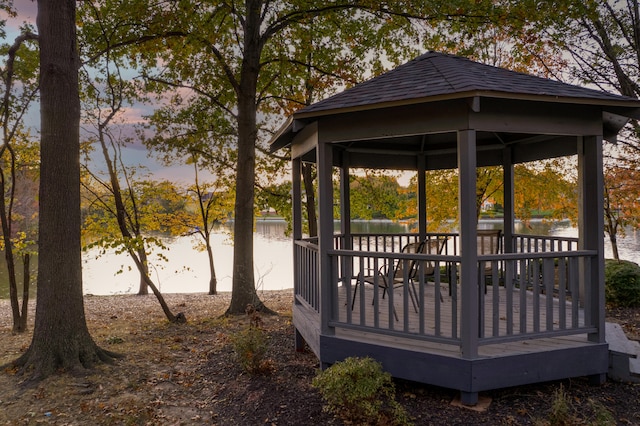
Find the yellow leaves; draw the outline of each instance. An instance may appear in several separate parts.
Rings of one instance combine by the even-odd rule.
[[[515,211],[517,217],[523,220],[528,220],[534,215],[544,215],[551,218],[567,218],[574,220],[577,215],[577,186],[574,175],[569,170],[576,165],[569,159],[565,165],[554,161],[548,161],[541,164],[523,164],[515,166],[515,185],[516,191],[514,195]]]
[[[637,227],[640,222],[640,201],[638,197],[640,193],[640,185],[638,181],[640,178],[640,174],[637,169],[618,166],[608,168],[605,172],[605,215],[609,220],[604,222],[607,232],[624,232],[624,227],[629,225]],[[610,222],[621,228],[618,229],[611,229]]]

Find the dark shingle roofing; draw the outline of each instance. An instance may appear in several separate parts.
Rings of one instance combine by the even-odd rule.
[[[563,98],[598,104],[607,103],[634,102],[636,107],[638,101],[631,98],[551,80],[478,63],[462,57],[434,52],[428,52],[386,73],[357,85],[340,93],[299,110],[295,117],[322,115],[334,111],[345,109],[365,109],[386,104],[409,103],[427,101],[431,98],[461,97],[465,96],[530,97],[550,98],[557,100]]]

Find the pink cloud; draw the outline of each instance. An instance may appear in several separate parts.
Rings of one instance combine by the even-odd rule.
[[[7,29],[9,41],[17,36],[21,25],[26,22],[36,26],[37,8],[37,2],[30,0],[14,0],[14,8],[17,13],[16,18],[8,18],[5,12],[0,12],[0,19],[7,20],[6,30]]]
[[[14,0],[14,7],[22,21],[31,21],[35,23],[35,21],[37,14],[37,2],[33,0]]]

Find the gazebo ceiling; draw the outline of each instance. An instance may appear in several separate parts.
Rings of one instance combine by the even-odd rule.
[[[412,170],[416,168],[415,156],[424,155],[426,159],[426,166],[428,170],[457,168],[457,134],[453,132],[445,133],[418,135],[373,140],[341,142],[333,145],[338,155],[333,164],[340,165],[340,153],[346,151],[356,154],[350,156],[350,167],[386,168],[400,170]],[[576,147],[575,138],[566,136],[505,133],[478,132],[476,136],[477,162],[479,167],[503,164],[503,149],[507,146],[518,146],[512,159],[513,163],[519,163],[538,159],[537,150],[532,150],[533,143],[538,148],[542,145],[547,146],[546,157],[550,158],[575,154]],[[307,155],[303,156],[303,160],[312,162],[316,161],[312,150]]]
[[[351,151],[350,164],[355,167],[375,167],[405,169],[415,168],[415,155],[425,155],[428,169],[456,167],[457,129],[476,129],[478,166],[502,164],[503,147],[510,146],[514,163],[574,154],[577,148],[576,135],[601,135],[611,141],[630,118],[640,119],[640,101],[630,98],[515,72],[471,61],[461,57],[433,52],[428,52],[388,72],[300,110],[292,115],[271,142],[271,150],[276,150],[286,146],[301,146],[292,154],[308,161],[315,161],[314,148],[317,143],[332,143],[336,153],[335,163],[339,165],[341,152]]]

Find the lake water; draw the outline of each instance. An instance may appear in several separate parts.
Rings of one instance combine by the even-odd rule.
[[[156,256],[151,256],[152,268],[152,278],[163,293],[196,293],[208,291],[209,274],[207,252],[195,250],[195,240],[190,237],[174,238],[166,244],[170,248],[165,254],[169,262],[158,261]],[[255,275],[259,290],[278,290],[293,288],[293,251],[290,237],[285,236],[286,224],[283,220],[258,221],[254,238],[254,253]],[[83,254],[83,281],[85,294],[103,295],[136,293],[139,285],[139,275],[133,263],[127,255],[108,254],[99,256],[97,249]],[[232,281],[233,246],[230,234],[220,229],[212,238],[215,265],[219,291],[231,291]],[[516,232],[542,235],[577,236],[577,230],[567,222],[544,223],[534,222],[531,229],[516,225]],[[630,231],[625,238],[619,238],[619,249],[621,258],[640,263],[640,231]],[[353,232],[379,232],[383,233],[406,232],[406,227],[396,222],[355,222],[352,227]],[[481,228],[501,227],[501,221],[487,220],[480,223]],[[605,257],[612,257],[608,238],[605,238]],[[5,283],[0,283],[0,297],[8,297]]]
[[[208,292],[210,275],[206,251],[200,251],[195,248],[197,239],[190,237],[179,237],[171,240],[166,246],[170,249],[164,253],[170,262],[160,262],[155,255],[150,257],[152,264],[151,277],[162,293],[181,293]],[[290,237],[285,235],[286,225],[284,221],[269,220],[257,222],[254,237],[254,259],[255,277],[258,289],[271,290],[293,288],[293,251]],[[114,294],[137,293],[139,285],[139,274],[134,264],[127,255],[117,255],[110,254],[96,258],[96,251],[86,253],[83,257],[83,282],[85,294]],[[227,229],[221,229],[211,236],[211,244],[213,248],[218,291],[232,291],[233,242],[230,233]],[[119,269],[124,272],[115,274]]]

